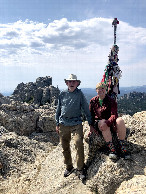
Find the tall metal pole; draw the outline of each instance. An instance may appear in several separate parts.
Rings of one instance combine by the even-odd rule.
[[[117,100],[117,95],[120,93],[119,88],[119,80],[121,76],[122,71],[121,71],[119,66],[118,65],[118,60],[119,62],[118,55],[119,48],[116,44],[116,36],[117,24],[119,24],[119,20],[118,22],[117,18],[114,18],[113,23],[112,21],[112,26],[114,26],[114,45],[112,47],[108,57],[109,57],[108,64],[105,69],[104,71],[105,71],[102,79],[101,82],[104,82],[107,86],[108,89],[107,90],[108,95],[112,97],[113,99]]]
[[[112,21],[112,26],[114,26],[114,44],[116,44],[116,36],[117,24],[119,24],[119,20],[118,22],[117,18],[114,18],[113,23]]]

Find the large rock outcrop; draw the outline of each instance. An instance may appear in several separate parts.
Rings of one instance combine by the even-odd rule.
[[[19,84],[11,97],[6,97],[0,94],[0,183],[0,193],[5,194],[17,193],[32,194],[34,193],[39,194],[44,193],[48,194],[53,193],[61,194],[62,193],[77,193],[90,194],[92,193],[107,194],[135,193],[140,194],[145,192],[146,170],[146,163],[145,159],[146,151],[146,113],[145,111],[137,113],[132,116],[128,115],[121,116],[124,120],[128,131],[127,142],[127,146],[131,153],[131,160],[125,160],[121,158],[115,162],[110,160],[104,148],[104,142],[102,138],[94,134],[93,134],[96,151],[95,150],[94,158],[90,158],[90,151],[88,135],[89,131],[88,123],[84,122],[84,137],[85,161],[89,164],[87,172],[87,176],[86,185],[82,184],[75,173],[66,178],[62,177],[65,167],[63,164],[62,148],[59,142],[59,138],[55,131],[55,121],[54,119],[59,89],[52,86],[52,80],[49,76],[44,78],[38,78],[35,83]],[[74,165],[76,168],[76,152],[74,146],[74,141],[71,141],[72,156]]]
[[[47,105],[42,106],[37,109],[27,103],[23,103],[19,101],[11,101],[11,103],[9,104],[2,104],[0,107],[0,125],[4,127],[9,131],[12,131],[20,135],[29,135],[34,132],[48,132],[55,131],[55,107],[50,106],[49,104]]]
[[[26,135],[30,134],[34,131],[37,130],[37,120],[39,119],[39,115],[32,106],[30,106],[27,104],[23,104],[17,101],[14,101],[10,104],[3,104],[1,105],[0,116],[0,125],[4,127],[9,131],[13,131],[20,135]]]
[[[91,162],[87,172],[88,173],[86,185],[82,184],[75,173],[66,178],[62,177],[65,167],[63,164],[62,148],[57,139],[56,133],[33,133],[30,137],[19,136],[14,133],[10,132],[3,128],[0,144],[1,146],[1,162],[4,166],[1,170],[2,172],[0,190],[1,194],[12,193],[20,193],[31,194],[35,193],[39,194],[46,193],[46,194],[55,193],[59,194],[64,193],[80,193],[89,194],[93,193],[106,194],[136,193],[138,194],[145,193],[146,169],[146,163],[145,159],[146,149],[146,129],[145,125],[146,121],[146,112],[137,113],[132,117],[128,115],[123,115],[123,118],[126,124],[127,129],[129,129],[129,134],[127,139],[128,143],[128,148],[131,152],[131,160],[125,160],[121,158],[115,162],[111,161],[102,148],[96,151],[95,157]],[[85,162],[88,159],[89,147],[86,134],[89,132],[89,127],[87,123],[84,123],[85,141],[84,140],[85,154]],[[74,141],[71,141],[72,156],[74,165],[76,168],[76,154],[74,146]],[[2,178],[7,175],[7,179]]]
[[[52,106],[57,105],[57,101],[60,90],[52,85],[52,77],[48,76],[44,77],[40,77],[36,79],[36,82],[31,82],[24,84],[23,82],[19,84],[18,85],[11,96],[2,98],[0,102],[2,103],[6,102],[7,103],[11,101],[12,100],[19,101],[24,103],[24,102],[35,105],[38,107],[46,104],[52,104]]]
[[[59,89],[52,86],[52,79],[49,75],[45,77],[41,77],[37,78],[35,83],[31,82],[30,82],[26,84],[22,83],[18,84],[18,85],[11,96],[4,97],[1,93],[0,96],[0,125],[4,127],[9,131],[11,131],[15,132],[20,135],[28,135],[32,133],[33,132],[47,132],[54,131],[55,129],[55,121],[54,119],[55,115],[55,111],[58,99],[58,96],[60,92]]]

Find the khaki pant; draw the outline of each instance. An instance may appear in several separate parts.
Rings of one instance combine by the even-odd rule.
[[[72,161],[70,146],[71,137],[71,133],[73,133],[73,135],[75,143],[75,148],[77,152],[76,156],[77,164],[77,169],[81,171],[84,165],[84,153],[83,136],[83,127],[80,123],[80,125],[72,126],[68,126],[60,125],[59,136],[60,136],[60,140],[62,145],[64,158],[64,162],[66,165],[67,170],[73,166]]]

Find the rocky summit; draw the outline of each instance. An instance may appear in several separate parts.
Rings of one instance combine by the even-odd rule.
[[[139,194],[145,193],[146,187],[146,162],[145,158],[146,154],[146,111],[135,113],[133,116],[127,115],[122,116],[125,122],[127,130],[127,146],[131,154],[131,159],[129,160],[120,159],[114,162],[110,160],[104,148],[104,143],[103,139],[95,134],[93,134],[93,137],[96,150],[91,158],[90,152],[89,139],[88,135],[89,131],[89,126],[86,121],[83,123],[84,133],[85,162],[88,163],[87,174],[87,178],[83,185],[74,172],[68,177],[64,178],[63,174],[65,169],[63,162],[62,148],[59,142],[59,138],[55,131],[55,122],[54,118],[57,99],[60,90],[51,85],[52,83],[50,77],[46,77],[44,78],[38,78],[35,83],[19,84],[13,93],[13,95],[9,97],[0,96],[0,179],[0,193],[5,194],[51,194],[55,193],[62,194],[90,194],[94,193],[105,194],[130,194],[134,193]],[[74,142],[72,139],[71,143],[72,155],[74,166],[76,168],[76,152],[74,146]]]
[[[42,105],[46,104],[50,104],[55,106],[57,103],[57,99],[60,91],[59,90],[57,86],[57,88],[53,86],[52,85],[52,77],[48,76],[44,77],[40,77],[36,79],[36,82],[31,82],[24,84],[23,82],[19,84],[18,85],[11,96],[9,97],[4,97],[0,96],[1,97],[0,104],[5,103],[9,103],[12,101],[26,102],[26,103],[34,105],[36,107],[42,106]]]

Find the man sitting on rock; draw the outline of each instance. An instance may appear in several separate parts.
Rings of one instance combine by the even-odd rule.
[[[59,96],[58,104],[56,112],[56,130],[58,134],[59,132],[60,140],[62,145],[64,158],[64,162],[66,166],[66,170],[64,173],[64,177],[68,176],[73,172],[74,168],[72,162],[70,146],[71,137],[71,133],[73,133],[75,142],[75,146],[77,153],[77,174],[79,178],[83,181],[85,179],[84,168],[84,155],[83,136],[82,115],[82,110],[83,110],[87,119],[89,124],[91,124],[91,115],[90,113],[88,104],[81,90],[77,88],[80,85],[81,81],[77,79],[77,76],[73,74],[70,74],[68,78],[64,80],[67,86],[69,86],[67,90],[61,92]]]
[[[89,136],[95,129],[98,133],[102,135],[104,139],[109,150],[109,158],[115,160],[117,159],[117,153],[121,153],[119,155],[125,159],[129,159],[130,157],[129,153],[127,152],[125,144],[126,130],[125,124],[122,118],[118,118],[117,107],[117,102],[111,98],[111,97],[106,94],[106,86],[103,82],[96,84],[96,90],[98,94],[98,95],[94,97],[90,100],[90,104],[89,108],[91,113],[92,119],[92,123],[90,127],[90,132]],[[116,150],[116,148],[112,140],[112,135],[113,133],[117,133],[118,140],[119,144],[119,149],[121,150]]]

